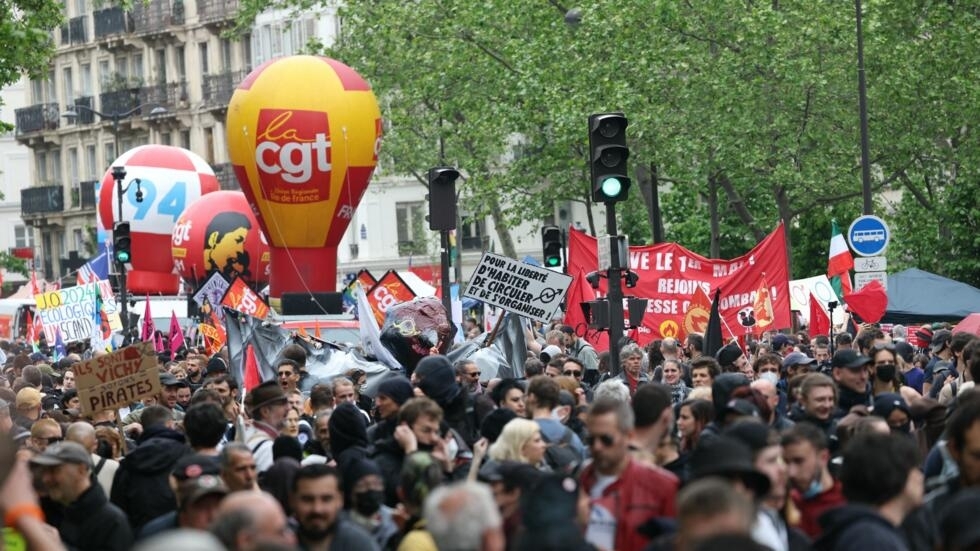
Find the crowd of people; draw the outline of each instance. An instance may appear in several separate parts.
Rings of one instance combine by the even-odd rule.
[[[160,394],[123,409],[83,414],[75,384],[81,350],[55,361],[21,343],[0,342],[6,362],[0,384],[0,504],[8,539],[39,550],[334,550],[475,551],[568,549],[575,550],[922,550],[963,551],[980,548],[980,527],[971,518],[980,502],[980,395],[972,383],[980,374],[980,337],[939,327],[919,329],[920,350],[908,343],[905,327],[866,327],[834,337],[775,333],[741,347],[736,341],[706,355],[702,335],[653,341],[644,347],[625,341],[615,362],[559,322],[528,331],[524,378],[486,378],[476,362],[431,354],[409,371],[385,373],[366,395],[367,374],[356,369],[324,381],[306,371],[306,348],[287,344],[276,363],[276,377],[245,391],[231,374],[226,350],[210,357],[195,349],[174,361],[160,358]]]

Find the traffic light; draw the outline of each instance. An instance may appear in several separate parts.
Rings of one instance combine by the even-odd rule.
[[[455,169],[450,167],[437,167],[429,170],[428,177],[429,191],[428,195],[429,207],[429,224],[430,230],[441,231],[456,229],[457,207],[455,183],[459,176],[459,172]]]
[[[113,252],[115,260],[123,265],[131,262],[131,247],[130,222],[123,221],[115,224],[113,230]]]
[[[621,113],[602,113],[589,115],[589,137],[592,198],[594,202],[609,203],[626,200],[631,183],[627,171],[627,162],[629,155],[629,150],[626,144],[626,130],[629,120]]]
[[[562,259],[563,245],[561,231],[558,226],[544,226],[542,229],[543,255],[543,262],[546,267],[557,267],[562,265]]]

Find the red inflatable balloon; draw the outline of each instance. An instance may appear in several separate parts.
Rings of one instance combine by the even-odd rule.
[[[254,286],[264,286],[269,280],[269,246],[243,193],[234,191],[217,191],[203,196],[189,206],[179,218],[172,231],[172,255],[175,270],[186,280],[198,284],[203,283],[214,271],[219,271],[230,281],[238,275]]]
[[[133,254],[127,282],[127,290],[132,293],[177,294],[180,278],[174,273],[172,257],[164,252],[170,249],[172,228],[187,206],[205,194],[217,191],[219,186],[211,167],[200,156],[182,148],[159,145],[145,145],[131,149],[120,156],[111,166],[122,166],[127,172],[122,186],[128,186],[122,202],[122,220],[130,222]],[[102,179],[99,200],[99,219],[103,228],[111,232],[118,217],[117,186],[110,167]]]

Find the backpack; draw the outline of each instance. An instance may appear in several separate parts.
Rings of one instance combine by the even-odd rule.
[[[542,431],[541,436],[547,444],[544,458],[549,467],[555,472],[570,475],[576,474],[581,464],[580,456],[576,450],[571,447],[574,432],[569,427],[564,427],[565,431],[561,438],[556,442],[551,442]]]

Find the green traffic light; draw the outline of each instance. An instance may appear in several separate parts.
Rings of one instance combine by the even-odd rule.
[[[116,255],[116,260],[119,262],[124,263],[128,263],[130,260],[130,255],[128,252],[124,251],[119,251]]]
[[[601,190],[604,196],[611,198],[617,198],[622,191],[622,182],[617,178],[612,177],[604,180],[601,184]]]
[[[546,262],[549,267],[555,267],[560,265],[560,259],[557,257],[550,257],[546,259]]]

